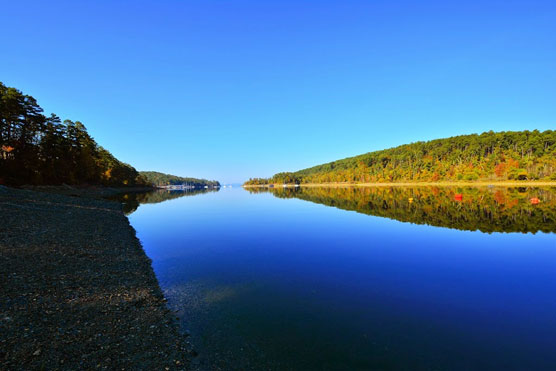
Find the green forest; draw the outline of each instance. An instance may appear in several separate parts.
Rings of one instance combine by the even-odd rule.
[[[497,232],[509,232],[534,233],[539,232],[552,233],[556,232],[556,187],[539,188],[493,187],[388,187],[348,187],[248,188],[249,192],[255,193],[270,192],[278,198],[296,198],[345,210],[417,224],[424,224],[455,229],[473,231],[477,230],[488,233]],[[531,198],[537,198],[540,202],[536,205],[531,203]],[[456,198],[457,193],[462,198]]]
[[[183,177],[152,171],[142,171],[138,174],[150,185],[156,186],[179,185],[186,184],[192,186],[199,187],[204,186],[215,187],[220,186],[220,182],[213,180],[200,179],[188,177]]]
[[[46,116],[34,97],[24,94],[16,88],[6,86],[0,82],[0,184],[15,185],[57,185],[61,184],[76,185],[133,186],[155,186],[187,183],[196,186],[209,186],[220,185],[215,181],[192,178],[186,178],[155,172],[139,172],[132,166],[118,160],[107,150],[97,144],[81,121],[62,120],[54,114]]]
[[[84,124],[79,121],[66,120],[62,122],[59,117],[54,114],[47,116],[43,114],[43,110],[32,96],[26,95],[15,88],[6,86],[0,82],[0,184],[18,185],[25,184],[43,185],[72,184],[89,184],[113,186],[141,185],[145,184],[134,167],[116,159],[109,151],[98,145],[88,133]]]
[[[294,172],[284,172],[276,174],[270,178],[252,178],[244,184],[249,185],[323,183],[341,182],[352,183],[411,182],[523,180],[556,180],[556,131],[550,130],[542,132],[536,130],[512,132],[488,132],[480,134],[465,135],[403,145],[394,148],[377,151],[324,164]]]

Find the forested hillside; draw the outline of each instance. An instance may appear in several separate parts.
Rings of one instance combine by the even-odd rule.
[[[213,187],[221,185],[218,181],[186,177],[182,177],[153,171],[141,171],[140,174],[143,179],[149,184],[155,186],[180,185],[185,184],[197,187],[206,186]]]
[[[133,167],[118,160],[108,151],[97,144],[81,122],[66,120],[62,122],[57,115],[44,116],[42,109],[34,98],[14,88],[7,87],[0,82],[0,184],[18,185],[23,184],[98,184],[114,186],[145,184]]]
[[[514,180],[556,180],[556,131],[548,130],[543,132],[535,131],[503,132],[465,135],[403,145],[393,148],[369,153],[336,161],[291,173],[279,173],[268,179],[260,178],[250,179],[245,185],[295,183],[317,183],[340,182],[360,183],[377,182],[404,182],[408,181],[433,182],[437,181]]]

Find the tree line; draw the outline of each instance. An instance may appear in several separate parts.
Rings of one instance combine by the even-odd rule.
[[[16,88],[6,86],[0,82],[0,184],[17,185],[29,184],[36,185],[55,185],[59,184],[119,186],[153,186],[186,183],[197,186],[209,186],[220,185],[215,181],[192,178],[186,178],[154,172],[139,172],[131,165],[121,162],[108,151],[96,143],[81,121],[62,120],[54,114],[46,116],[34,97],[24,94]]]
[[[135,168],[116,159],[109,151],[98,145],[88,133],[84,124],[80,121],[62,120],[54,114],[47,116],[43,114],[43,110],[32,96],[26,95],[15,88],[6,86],[0,82],[0,184],[18,185],[25,184],[94,184],[111,186],[140,185],[146,184]]]
[[[156,186],[179,185],[186,184],[191,186],[200,187],[208,186],[211,187],[216,187],[221,186],[219,182],[214,180],[210,180],[187,177],[183,177],[152,171],[141,171],[140,174],[143,179],[149,184]]]
[[[548,130],[543,132],[535,131],[499,132],[489,132],[413,143],[361,155],[332,162],[295,172],[284,172],[276,174],[270,178],[252,178],[244,184],[248,185],[320,183],[340,182],[353,183],[396,182],[416,182],[496,180],[556,180],[556,131]]]

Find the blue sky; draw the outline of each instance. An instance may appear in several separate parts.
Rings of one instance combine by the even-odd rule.
[[[552,1],[331,1],[273,0],[233,1],[2,1],[0,16],[2,48],[0,60],[0,81],[36,97],[46,113],[55,112],[63,119],[82,120],[98,143],[140,170],[156,170],[181,175],[211,178],[226,182],[240,182],[252,176],[269,176],[278,171],[295,170],[354,155],[416,141],[491,130],[556,129],[556,4]]]

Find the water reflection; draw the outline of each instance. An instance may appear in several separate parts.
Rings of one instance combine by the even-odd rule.
[[[129,218],[149,258],[172,311],[178,315],[199,355],[195,360],[198,369],[287,370],[556,370],[556,300],[556,236],[554,225],[555,189],[479,188],[352,188],[326,188],[276,189],[264,194],[253,194],[240,189],[227,189],[195,197],[185,197],[139,209]],[[492,231],[543,231],[551,233],[486,233],[462,231],[458,229]],[[530,203],[533,198],[539,198],[537,206]]]
[[[535,232],[556,233],[556,188],[469,187],[465,188],[451,187],[335,187],[301,187],[299,188],[248,188],[250,193],[270,192],[278,198],[297,198],[346,210],[351,210],[370,215],[379,216],[406,222],[473,231],[477,230],[488,233],[495,232]]]
[[[129,215],[136,211],[140,204],[155,204],[170,200],[187,196],[193,196],[213,192],[217,192],[219,188],[210,188],[206,189],[196,189],[170,190],[160,189],[148,192],[135,192],[120,194],[114,196],[108,197],[108,199],[121,202],[123,206],[123,210],[126,215]]]

